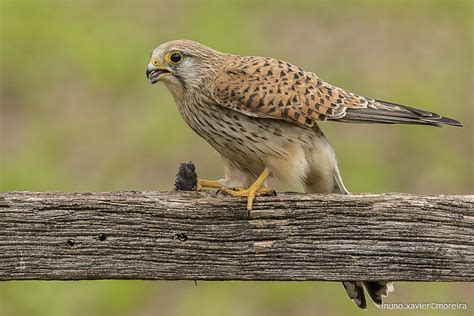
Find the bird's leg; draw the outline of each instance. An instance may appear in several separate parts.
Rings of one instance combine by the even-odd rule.
[[[244,196],[247,197],[247,209],[252,211],[253,202],[256,196],[262,195],[270,193],[274,193],[273,189],[267,187],[263,187],[262,188],[263,184],[270,174],[269,168],[265,168],[264,170],[253,184],[249,188],[243,189],[236,189],[222,188],[222,192],[230,195],[234,197],[240,197]]]
[[[200,191],[201,190],[204,188],[220,188],[222,187],[219,181],[217,180],[212,180],[198,179],[197,182],[196,190]]]

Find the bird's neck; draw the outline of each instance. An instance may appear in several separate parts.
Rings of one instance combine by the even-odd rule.
[[[173,82],[171,82],[167,81],[169,82],[164,82],[165,85],[168,89],[174,98],[176,103],[184,98],[185,90],[185,89],[181,84]]]

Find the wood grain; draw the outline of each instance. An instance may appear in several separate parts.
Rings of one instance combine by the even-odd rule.
[[[27,192],[12,192],[0,193],[0,280],[158,279],[181,280],[399,280],[422,281],[474,281],[474,196],[421,196],[402,194],[327,195],[280,194],[275,197],[259,197],[250,213],[245,209],[245,199],[236,199],[205,192],[152,192],[128,191],[95,193]]]

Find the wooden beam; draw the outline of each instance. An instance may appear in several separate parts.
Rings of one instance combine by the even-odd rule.
[[[250,214],[245,208],[245,199],[225,197],[207,192],[147,192],[131,191],[94,193],[28,192],[12,192],[0,193],[0,280],[158,279],[177,280],[396,280],[419,281],[474,281],[474,196],[420,196],[403,194],[331,195],[280,194],[275,197],[258,197]]]

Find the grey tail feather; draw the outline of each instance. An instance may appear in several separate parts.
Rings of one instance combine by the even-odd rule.
[[[362,282],[357,282],[345,281],[343,282],[342,282],[345,289],[348,295],[360,309],[367,309],[367,305]]]
[[[378,100],[372,100],[372,106],[360,109],[347,108],[345,116],[338,118],[334,118],[333,120],[342,122],[363,123],[399,124],[428,125],[440,127],[443,125],[449,125],[457,127],[463,127],[462,123],[458,121],[432,112],[414,108],[399,104]],[[329,116],[327,120],[332,120]]]
[[[369,295],[374,303],[379,307],[382,305],[383,301],[383,297],[386,297],[389,293],[393,291],[393,284],[392,282],[380,281],[365,281],[364,285]]]
[[[364,287],[372,300],[377,307],[380,307],[383,303],[383,297],[386,297],[389,293],[393,291],[393,286],[392,282],[380,281],[366,281],[362,282],[356,281],[342,281],[343,285],[348,295],[360,309],[367,309],[367,305],[365,296],[364,291]]]

